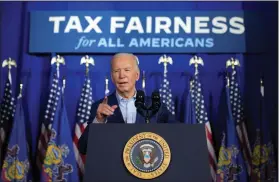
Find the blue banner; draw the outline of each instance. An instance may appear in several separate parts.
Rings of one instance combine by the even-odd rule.
[[[236,53],[246,52],[245,37],[246,30],[243,11],[144,11],[33,11],[30,16],[30,36],[29,51],[32,53],[45,53],[50,52],[69,53],[73,52],[78,53],[109,53],[122,52],[145,53],[195,53],[199,52],[216,53]]]

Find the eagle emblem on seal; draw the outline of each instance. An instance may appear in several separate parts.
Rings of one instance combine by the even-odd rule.
[[[154,167],[154,164],[158,161],[158,157],[156,155],[156,150],[154,146],[150,144],[144,144],[140,146],[139,155],[140,163],[144,166],[142,167],[147,168]]]

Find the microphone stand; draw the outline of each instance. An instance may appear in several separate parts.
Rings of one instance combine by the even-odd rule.
[[[138,112],[144,117],[145,121],[145,123],[149,124],[150,122],[150,117],[151,117],[158,112],[159,109],[161,104],[160,101],[160,97],[158,92],[158,94],[154,93],[152,93],[152,104],[150,106],[146,106],[144,102],[144,93],[140,92],[140,93],[138,97],[140,99],[136,100],[135,105],[137,109],[137,113]],[[151,110],[151,115],[150,113]]]
[[[147,124],[150,123],[150,117],[152,117],[158,110],[155,111],[155,113],[153,113],[154,109],[152,106],[152,105],[149,107],[145,107],[144,105],[144,108],[141,108],[146,111],[145,115],[144,118],[145,116],[145,121]],[[152,111],[151,115],[150,112],[150,111]]]
[[[146,124],[150,123],[150,115],[151,117],[150,112],[152,109],[151,107],[146,107],[145,105],[141,105],[141,107],[140,105],[138,109],[137,107],[137,112],[139,112],[141,116],[142,115],[144,117],[145,121],[145,123],[148,123]]]
[[[146,111],[145,117],[145,121],[147,124],[150,123],[150,117],[149,112],[150,108],[147,108]]]

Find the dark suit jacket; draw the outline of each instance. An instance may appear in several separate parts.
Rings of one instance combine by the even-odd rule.
[[[79,140],[78,145],[79,150],[81,154],[86,154],[88,137],[89,133],[90,123],[92,123],[96,115],[96,112],[99,105],[103,100],[104,99],[100,99],[92,105],[91,110],[91,116],[88,125]],[[169,112],[164,104],[161,104],[161,106],[159,110],[155,115],[150,118],[150,123],[177,123],[174,116]],[[108,105],[112,106],[113,105],[118,105],[118,106],[114,112],[114,115],[108,117],[107,119],[107,123],[125,123],[116,97],[116,93],[114,91],[112,94],[108,96]],[[142,123],[144,124],[146,119],[137,112],[136,120],[136,124]],[[150,97],[145,97],[145,104],[149,106],[152,102]]]

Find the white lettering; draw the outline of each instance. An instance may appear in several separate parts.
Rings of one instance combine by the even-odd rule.
[[[239,17],[232,17],[229,22],[232,27],[228,30],[232,33],[236,34],[240,34],[244,33],[245,29],[244,25],[244,21],[243,18]]]
[[[136,38],[132,38],[129,44],[129,47],[138,47],[138,43]]]
[[[144,39],[141,38],[140,41],[140,45],[143,45],[145,47],[150,47],[151,42],[150,38]]]
[[[205,33],[205,34],[210,32],[208,28],[207,29],[208,25],[207,21],[209,21],[209,17],[195,17],[195,33]]]
[[[107,47],[107,45],[108,47],[107,42],[105,38],[100,38],[99,42],[98,43],[98,47]]]
[[[161,30],[163,30],[166,32],[164,33],[170,34],[171,32],[170,28],[171,24],[171,22],[170,18],[166,17],[156,17],[155,22],[155,33],[161,33]]]
[[[53,31],[53,33],[59,33],[60,22],[63,21],[65,21],[65,16],[50,16],[49,19],[50,22],[54,22]]]
[[[184,34],[224,34],[228,33],[233,34],[243,34],[245,31],[244,21],[242,17],[236,17],[228,18],[225,16],[217,16],[212,18],[205,16],[199,16],[193,17],[189,16],[179,17],[181,16],[169,17],[164,16],[154,17],[148,16],[143,19],[141,17],[135,16],[129,17],[128,19],[124,16],[112,16],[110,20],[110,33],[115,35],[119,31],[124,33],[129,34],[134,32],[140,34]],[[100,24],[103,18],[102,16],[93,17],[91,16],[86,16],[82,17],[76,16],[70,16],[69,18],[65,16],[49,16],[49,22],[53,23],[53,33],[59,33],[64,29],[64,33],[68,33],[72,31],[79,33],[88,33],[93,32],[99,34],[103,33],[102,28]]]
[[[103,17],[99,16],[94,19],[93,19],[89,16],[85,16],[86,21],[87,19],[88,25],[84,31],[84,33],[88,33],[92,30],[95,30],[96,33],[102,33],[102,31],[98,25],[99,21],[100,22],[102,18]]]
[[[191,33],[191,17],[187,17],[185,18],[185,22],[179,17],[174,17],[174,33],[179,33],[180,31],[180,26],[184,31],[186,33]]]
[[[80,21],[79,17],[77,16],[70,16],[70,18],[68,22],[64,31],[64,33],[69,33],[71,29],[72,30],[76,30],[78,33],[82,33],[83,31]]]
[[[111,17],[111,21],[110,25],[111,25],[110,29],[110,33],[116,33],[116,28],[122,28],[124,27],[124,23],[120,23],[120,22],[124,22],[126,18],[124,17]]]
[[[194,44],[192,39],[188,38],[187,38],[184,46],[187,47],[194,47]]]
[[[160,38],[153,38],[152,43],[152,47],[160,47]]]
[[[162,45],[160,46],[165,47],[169,47],[170,41],[170,40],[166,38],[162,38],[162,44],[161,42]]]
[[[210,48],[214,46],[214,42],[213,38],[209,38],[207,39],[206,40],[206,47]]]
[[[152,33],[152,17],[150,16],[149,15],[146,19],[146,33]]]
[[[212,32],[218,34],[223,34],[227,32],[228,28],[226,24],[226,17],[222,17],[218,16],[218,17],[213,18],[212,22],[213,28],[212,27]]]
[[[131,18],[125,31],[125,33],[129,33],[133,30],[139,31],[137,32],[142,34],[143,32],[144,34],[144,31],[140,20],[139,17],[131,17]]]

